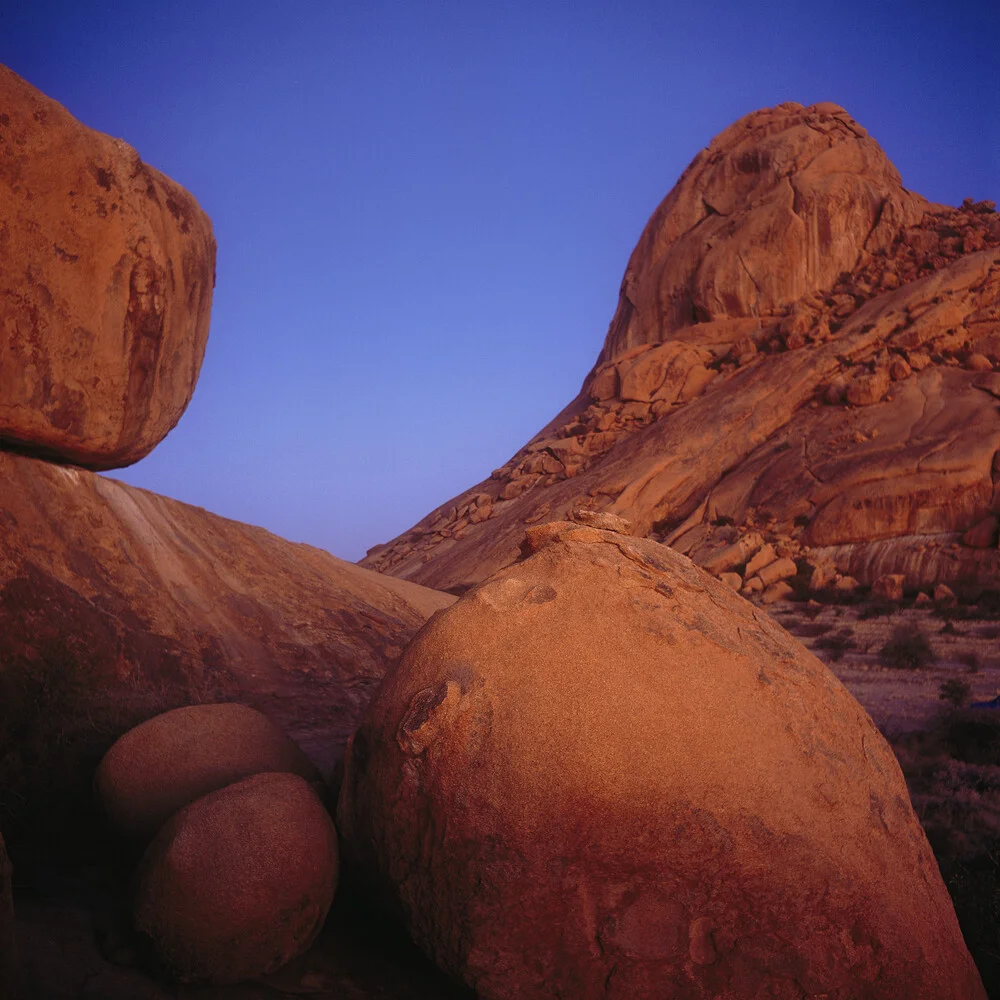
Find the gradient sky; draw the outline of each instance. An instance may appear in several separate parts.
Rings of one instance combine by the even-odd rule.
[[[833,2],[533,2],[355,2],[168,0],[162,3],[6,0],[0,6],[0,59],[88,125],[132,143],[144,160],[187,187],[212,218],[219,250],[211,333],[199,384],[185,417],[148,459],[113,476],[355,560],[499,466],[576,394],[603,342],[627,259],[648,217],[694,155],[728,124],[754,109],[788,100],[840,102],[882,144],[910,188],[940,203],[1000,196],[1000,2],[863,0]]]

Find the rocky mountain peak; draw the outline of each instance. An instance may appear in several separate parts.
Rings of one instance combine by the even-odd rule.
[[[850,272],[877,250],[889,246],[902,227],[918,221],[930,205],[903,187],[900,176],[877,142],[840,106],[827,102],[806,107],[792,102],[751,113],[726,129],[698,154],[650,219],[628,263],[615,313],[598,364],[612,360],[641,345],[662,343],[681,329],[708,322],[731,321],[726,330],[751,330],[803,297],[832,286],[841,272]]]

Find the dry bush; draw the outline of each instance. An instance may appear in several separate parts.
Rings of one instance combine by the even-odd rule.
[[[857,644],[850,627],[844,627],[832,635],[825,635],[819,638],[814,645],[814,649],[823,651],[832,662],[839,662],[846,652],[856,648]]]
[[[917,625],[898,625],[893,631],[892,636],[879,652],[879,659],[883,666],[898,669],[921,669],[931,665],[937,660],[927,635]]]

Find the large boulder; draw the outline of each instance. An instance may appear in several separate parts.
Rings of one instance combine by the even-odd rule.
[[[214,282],[215,247],[210,221],[187,191],[145,163],[127,143],[89,129],[10,70],[0,66],[0,191],[4,220],[0,251],[0,370],[4,371],[0,404],[0,439],[25,449],[99,470],[128,465],[147,455],[178,421],[193,394],[205,350]]]
[[[156,957],[171,976],[185,982],[202,981],[228,985],[274,971],[307,949],[322,927],[333,898],[338,876],[337,838],[333,823],[317,795],[299,775],[264,772],[200,798],[171,819],[148,848],[135,875],[133,908],[136,929],[150,940]]]
[[[821,663],[768,618],[678,554],[654,542],[579,525],[550,523],[528,531],[529,558],[496,574],[426,625],[377,692],[349,748],[337,818],[346,860],[403,916],[419,945],[484,998],[743,998],[821,996],[849,1000],[974,1000],[985,996],[895,758],[865,712]]]
[[[204,795],[261,772],[290,772],[314,782],[321,776],[302,751],[277,725],[259,711],[238,703],[187,705],[154,717],[120,737],[103,758],[95,776],[95,790],[113,829],[125,837],[144,839],[152,837],[175,812]]]
[[[10,843],[41,837],[60,837],[60,850],[80,843],[79,817],[88,807],[94,770],[113,741],[141,722],[176,707],[207,702],[241,701],[269,715],[324,773],[332,769],[379,681],[426,619],[455,598],[355,566],[318,549],[288,542],[266,531],[81,470],[67,469],[33,458],[0,452],[0,746],[0,821]]]

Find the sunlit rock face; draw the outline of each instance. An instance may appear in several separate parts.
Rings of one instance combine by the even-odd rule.
[[[867,715],[825,667],[772,621],[676,553],[657,543],[574,523],[551,523],[528,530],[526,559],[501,571],[428,623],[377,692],[349,748],[337,819],[348,865],[367,876],[371,891],[397,910],[427,954],[486,998],[733,998],[825,996],[853,1000],[969,1000],[985,996],[895,758]]]
[[[698,154],[647,224],[626,269],[619,303],[600,360],[616,358],[630,348],[663,342],[678,330],[703,321],[780,316],[788,306],[807,295],[831,287],[841,273],[853,270],[862,254],[889,247],[901,226],[917,222],[930,205],[904,189],[899,175],[878,144],[839,106],[828,102],[809,107],[788,103],[752,113],[726,129]]]
[[[785,105],[752,113],[727,129],[697,156],[649,221],[632,255],[602,351],[576,399],[485,481],[438,507],[403,535],[372,550],[362,564],[457,594],[516,559],[525,526],[566,517],[583,508],[625,517],[639,534],[667,542],[706,566],[739,537],[749,559],[767,543],[798,564],[832,559],[838,572],[868,585],[881,574],[902,574],[908,591],[938,580],[981,588],[1000,581],[995,515],[1000,508],[1000,222],[993,203],[967,201],[957,208],[933,205],[908,191],[876,142],[838,105]],[[753,589],[753,578],[741,576],[734,586]]]
[[[0,347],[0,440],[33,452],[99,470],[129,465],[149,453],[178,421],[193,394],[206,346],[215,273],[215,244],[209,219],[186,190],[145,163],[127,143],[87,128],[9,69],[0,66]]]

